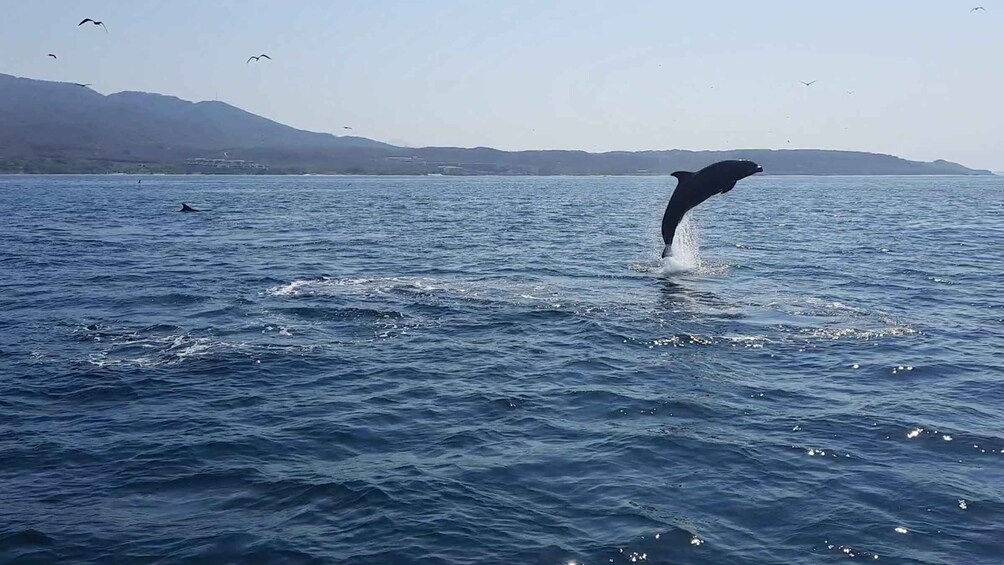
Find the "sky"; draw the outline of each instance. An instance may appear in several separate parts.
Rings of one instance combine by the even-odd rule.
[[[195,101],[217,99],[294,127],[338,134],[349,133],[409,146],[486,146],[507,149],[645,150],[650,149],[813,148],[882,152],[920,160],[945,159],[1004,172],[1004,0],[907,0],[806,2],[793,0],[611,1],[567,0],[388,0],[350,1],[316,0],[121,0],[113,1],[35,0],[18,3],[0,22],[0,73],[40,79],[88,83],[104,94],[127,90],[157,92]],[[85,17],[104,21],[108,29],[76,24]],[[247,64],[245,59],[262,52],[273,59]]]

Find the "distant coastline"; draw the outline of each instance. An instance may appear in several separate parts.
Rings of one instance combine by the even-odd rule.
[[[401,147],[358,136],[338,136],[295,129],[221,102],[191,102],[170,96],[138,92],[122,92],[106,96],[76,84],[26,79],[0,73],[0,174],[263,174],[296,175],[303,174],[497,176],[663,176],[679,170],[696,170],[723,159],[752,159],[772,175],[853,176],[926,175],[992,175],[992,171],[975,169],[944,160],[921,162],[878,153],[812,149],[743,149],[720,151],[661,150],[594,153],[570,150],[505,151],[484,147]]]
[[[888,155],[821,150],[662,151],[644,152],[590,153],[566,151],[503,152],[491,149],[431,148],[409,149],[409,155],[398,155],[399,149],[332,151],[319,154],[312,151],[303,154],[289,149],[231,148],[226,152],[255,157],[239,160],[239,166],[204,158],[189,158],[173,163],[168,157],[137,161],[95,158],[86,159],[59,157],[28,159],[17,157],[0,158],[0,174],[65,174],[202,175],[211,176],[247,175],[506,176],[665,176],[680,170],[697,170],[709,163],[726,159],[751,159],[763,165],[766,175],[791,176],[995,176],[990,170],[976,170],[945,161],[924,162],[910,161]]]

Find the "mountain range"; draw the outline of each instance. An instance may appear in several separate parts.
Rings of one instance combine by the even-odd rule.
[[[440,147],[404,148],[357,136],[339,136],[296,129],[217,101],[189,102],[172,96],[128,91],[105,96],[81,85],[30,79],[0,74],[0,172],[17,173],[157,172],[242,173],[457,174],[586,175],[667,174],[677,170],[694,170],[721,159],[746,158],[759,162],[768,174],[846,175],[993,174],[946,161],[918,162],[883,154],[827,150],[766,150],[696,151],[672,150],[594,153],[562,150],[504,151],[484,147],[472,148]]]

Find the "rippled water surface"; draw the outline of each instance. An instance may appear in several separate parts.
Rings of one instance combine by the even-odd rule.
[[[143,177],[0,177],[0,562],[515,563],[820,563],[857,560],[899,563],[1002,563],[1004,546],[1004,178],[752,178],[695,211],[680,264],[661,264],[658,222],[675,180],[664,178]],[[177,214],[182,200],[204,212]]]

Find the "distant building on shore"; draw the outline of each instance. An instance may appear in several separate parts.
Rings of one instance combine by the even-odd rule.
[[[234,170],[260,171],[267,170],[268,166],[251,161],[238,159],[206,158],[190,158],[185,160],[185,166],[203,169]]]

